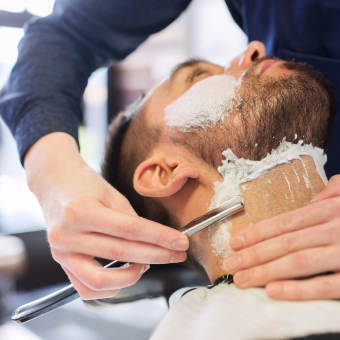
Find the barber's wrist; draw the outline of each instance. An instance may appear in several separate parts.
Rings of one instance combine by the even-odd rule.
[[[24,166],[26,170],[28,185],[30,189],[38,198],[40,189],[45,186],[45,182],[57,175],[59,171],[65,172],[72,162],[73,165],[85,166],[85,163],[79,153],[77,144],[74,138],[69,134],[61,132],[56,132],[46,135],[41,138],[30,148],[25,157],[24,162]]]

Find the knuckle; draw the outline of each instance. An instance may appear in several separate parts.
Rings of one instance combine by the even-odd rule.
[[[255,247],[251,247],[247,250],[249,250],[248,256],[245,257],[248,258],[249,258],[249,262],[252,263],[257,263],[259,259],[259,255],[258,252]]]
[[[155,244],[160,246],[161,245],[163,244],[165,239],[166,239],[165,231],[160,231],[159,235],[157,236]]]
[[[112,260],[122,260],[126,259],[127,261],[127,255],[128,251],[126,246],[125,248],[123,245],[116,244],[108,249],[108,258]]]
[[[96,275],[92,276],[89,278],[88,279],[87,286],[93,290],[98,291],[103,290],[104,286],[105,286],[105,282],[103,277],[104,276],[99,273]]]
[[[83,211],[87,211],[87,207],[83,205],[86,203],[84,202],[80,203],[76,201],[72,201],[65,204],[64,204],[61,216],[63,216],[62,217],[63,224],[71,223],[76,220],[80,216]]]
[[[172,255],[176,253],[177,252],[174,252],[170,254],[166,260],[163,258],[162,254],[158,253],[157,252],[154,256],[154,258],[152,262],[155,264],[159,264],[170,263]]]
[[[293,267],[297,270],[305,269],[308,265],[310,262],[310,257],[305,253],[301,252],[294,255],[292,259],[292,263]]]
[[[116,196],[113,204],[115,209],[123,211],[128,211],[131,209],[131,205],[128,199],[115,190],[118,195],[119,195],[118,198]],[[109,192],[108,194],[108,198],[111,198],[112,196],[112,192]]]
[[[246,245],[251,245],[260,242],[264,240],[264,237],[260,232],[259,228],[256,226],[252,227],[243,234],[244,238],[245,236]]]
[[[62,263],[62,259],[60,253],[57,251],[52,247],[51,248],[51,253],[52,257],[56,262],[61,263]]]
[[[93,201],[90,200],[85,198],[78,198],[71,201],[64,203],[62,207],[61,214],[60,213],[62,225],[68,225],[73,224],[81,219],[84,220],[86,219],[84,218],[88,218],[88,212],[92,210],[93,208]]]
[[[130,221],[122,221],[119,226],[120,232],[125,239],[132,240],[136,239],[140,231],[140,229],[137,224],[133,225],[132,225]]]
[[[56,247],[61,245],[62,243],[63,245],[62,238],[62,231],[60,226],[56,225],[57,226],[54,226],[49,230],[48,235],[47,234],[49,244],[50,244]]]
[[[293,223],[293,218],[292,214],[284,214],[278,221],[277,226],[278,230],[282,233],[286,231],[288,226],[288,229]]]
[[[286,234],[282,236],[281,243],[282,249],[286,252],[284,253],[289,253],[294,250],[295,250],[298,239],[298,237],[296,233],[289,233],[291,234]]]
[[[63,250],[72,249],[75,244],[75,243],[79,243],[79,238],[74,238],[75,235],[64,227],[60,225],[56,225],[48,231],[47,239],[48,239],[49,244],[57,249]]]

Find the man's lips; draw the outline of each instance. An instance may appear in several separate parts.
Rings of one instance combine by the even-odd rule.
[[[258,74],[261,75],[272,66],[277,63],[282,62],[281,60],[269,59],[271,60],[267,60],[263,62]]]

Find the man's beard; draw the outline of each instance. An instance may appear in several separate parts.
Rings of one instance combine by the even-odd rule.
[[[306,65],[289,62],[282,64],[287,70],[295,71],[290,74],[281,75],[278,80],[267,76],[265,80],[255,73],[257,66],[264,61],[273,57],[265,57],[254,62],[244,75],[241,87],[235,97],[235,101],[239,102],[240,97],[242,102],[236,106],[232,113],[217,125],[207,125],[191,128],[186,132],[175,132],[171,138],[171,142],[182,145],[198,156],[215,169],[221,164],[223,151],[230,147],[237,157],[254,160],[261,160],[270,151],[277,148],[284,137],[290,142],[297,143],[301,138],[306,143],[311,143],[316,146],[324,148],[329,133],[330,125],[329,115],[332,111],[332,98],[333,94],[329,82],[318,73]]]

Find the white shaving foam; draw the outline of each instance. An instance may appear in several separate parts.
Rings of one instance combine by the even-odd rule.
[[[210,205],[209,210],[218,207],[227,200],[241,194],[240,189],[240,185],[253,180],[267,173],[277,165],[287,163],[294,159],[301,159],[300,156],[304,155],[311,156],[314,160],[317,170],[325,185],[327,184],[327,178],[323,167],[327,160],[327,157],[323,150],[310,144],[304,146],[302,139],[296,144],[288,142],[284,138],[279,147],[273,151],[260,161],[254,161],[242,158],[239,159],[230,148],[222,153],[225,158],[222,162],[223,165],[217,169],[223,177],[223,182],[216,182],[214,185],[215,194]],[[230,231],[232,224],[231,219],[228,219],[211,228],[208,234],[214,253],[225,258],[233,252],[229,245],[229,242],[223,242],[231,238]],[[307,182],[305,179],[307,188],[308,186]],[[288,180],[287,183],[290,188]]]
[[[287,183],[289,190],[292,196],[295,197],[294,196],[293,192],[291,190],[290,183],[283,171],[282,172],[283,174]],[[294,200],[294,199],[293,197],[293,202]],[[286,196],[287,198],[287,195]]]
[[[200,81],[194,85],[178,99],[166,107],[164,118],[167,124],[172,127],[180,127],[182,132],[187,132],[186,128],[215,124],[227,117],[235,106],[235,89],[241,82],[241,78],[237,80],[232,75],[221,74],[212,76]],[[240,104],[242,99],[238,98]]]
[[[308,177],[304,174],[302,176],[305,182],[306,187],[309,189],[312,187],[311,183]]]
[[[299,177],[293,165],[292,166],[294,171],[297,178],[297,183],[301,182],[300,181]]]

